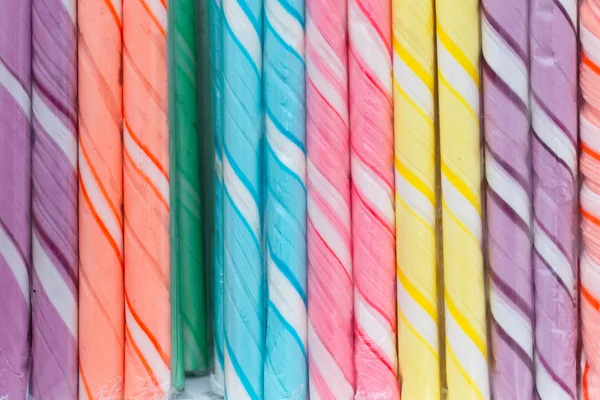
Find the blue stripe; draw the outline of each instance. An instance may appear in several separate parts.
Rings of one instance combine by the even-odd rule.
[[[247,18],[248,18],[259,38],[261,37],[261,32],[259,28],[259,23],[245,1],[229,0],[230,1],[236,1],[237,3],[243,11]]]
[[[268,17],[267,19],[266,17],[266,22],[267,28],[271,31],[273,36],[275,37],[282,47],[283,47],[303,64],[305,63],[305,62],[301,55],[296,52],[291,46],[287,44],[287,42],[283,40],[283,38],[279,35],[271,24]]]
[[[302,299],[306,308],[307,305],[306,294],[301,284],[297,279],[295,275],[287,265],[279,258],[275,254],[272,249],[271,243],[269,238],[267,238],[267,245],[269,250],[270,256],[274,263],[280,271],[292,285],[296,290],[298,294]]]
[[[254,233],[253,229],[250,226],[246,219],[242,214],[235,204],[228,191],[226,186],[224,191],[226,196],[231,204],[235,212],[241,220],[243,225],[244,225],[250,234],[259,254],[260,254],[260,247],[258,239]]]
[[[248,179],[243,173],[237,164],[232,160],[232,156],[229,152],[227,147],[224,143],[223,149],[224,149],[225,156],[229,162],[231,167],[238,178],[246,188],[251,195],[258,208],[259,205],[258,196]],[[225,181],[225,177],[223,177],[223,181]]]
[[[269,117],[275,126],[281,134],[293,143],[299,148],[300,148],[304,155],[306,155],[305,145],[294,135],[284,128],[272,112],[268,104],[265,105],[266,112]]]
[[[267,149],[273,156],[277,163],[283,171],[284,171],[300,184],[304,192],[306,193],[306,188],[300,177],[294,172],[281,162],[274,151],[271,146],[267,140]]]
[[[259,399],[254,389],[250,383],[247,377],[244,373],[228,341],[227,337],[225,337],[225,343],[229,357],[233,367],[236,372],[238,376],[240,381],[245,389],[250,398],[255,400],[259,400]]]
[[[269,306],[276,316],[281,323],[284,328],[290,335],[298,345],[303,354],[305,361],[307,358],[305,347],[297,332],[281,314],[277,308],[273,303],[274,302],[269,301]]]
[[[227,21],[227,18],[224,18],[224,24],[233,41],[250,64],[253,70],[256,74],[258,79],[260,80],[261,74],[258,68],[253,59],[246,49],[238,39],[232,30],[230,26]]]
[[[304,15],[302,15],[299,11],[286,1],[282,0],[278,0],[279,4],[296,20],[300,23],[303,29],[305,25],[304,20]]]

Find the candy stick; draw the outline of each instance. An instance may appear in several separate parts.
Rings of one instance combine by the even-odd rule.
[[[123,398],[124,348],[124,306],[123,287],[122,144],[121,139],[122,117],[122,91],[121,70],[122,66],[121,1],[109,2],[102,0],[80,0],[78,8],[79,37],[78,41],[79,147],[79,325],[79,399]]]
[[[446,341],[446,365],[448,396],[449,400],[489,399],[486,328],[486,309],[481,242],[482,236],[480,184],[481,178],[479,128],[479,9],[477,0],[436,0],[438,76],[439,101],[443,234]]]
[[[307,202],[308,297],[309,307],[308,340],[309,378],[310,397],[320,399],[354,399],[355,378],[353,332],[353,285],[352,276],[350,186],[350,144],[348,106],[347,62],[347,0],[308,0],[306,4],[306,48],[307,168],[308,195]]]
[[[580,35],[582,49],[581,58],[580,81],[583,98],[585,102],[580,115],[581,141],[581,170],[585,178],[581,190],[581,199],[582,229],[584,244],[581,266],[580,288],[581,292],[581,316],[583,349],[582,366],[582,399],[587,400],[600,397],[600,354],[598,350],[600,327],[599,303],[600,299],[600,254],[599,241],[600,219],[600,145],[600,103],[597,95],[600,84],[600,6],[597,0],[585,0],[581,6]]]
[[[165,1],[135,0],[125,0],[123,4],[123,50],[124,78],[123,84],[124,126],[123,131],[124,159],[124,188],[125,316],[126,320],[125,333],[125,398],[150,399],[163,398],[167,395],[170,385],[171,334],[169,236],[169,136],[167,120],[167,50],[166,45],[167,13]]]
[[[354,360],[356,371],[356,399],[382,398],[399,400],[399,388],[397,376],[396,327],[396,310],[394,186],[394,153],[392,87],[392,71],[391,2],[383,0],[350,0],[348,5],[350,122],[352,191],[352,227],[354,290]]]
[[[223,28],[221,0],[208,0],[210,32],[210,43],[212,98],[212,110],[214,142],[214,188],[215,192],[214,215],[213,244],[212,254],[213,260],[212,280],[213,304],[213,338],[214,348],[213,353],[214,373],[211,379],[211,385],[214,392],[219,395],[224,395],[224,290],[224,273],[223,214],[224,197],[222,176],[223,172],[222,161],[223,131]]]
[[[577,392],[576,372],[578,324],[576,284],[577,280],[576,218],[577,185],[575,179],[577,175],[577,42],[576,29],[577,1],[532,0],[530,12],[530,50],[531,56],[530,79],[530,91],[531,123],[533,132],[532,147],[533,181],[533,248],[535,323],[535,346],[534,365],[536,381],[536,394],[541,400],[557,398],[575,399]]]
[[[263,183],[263,142],[264,128],[262,94],[262,24],[263,0],[225,0],[223,4],[224,26],[224,61],[223,65],[224,83],[223,167],[224,195],[224,258],[225,282],[224,286],[225,342],[224,359],[225,391],[229,399],[263,399],[263,376],[265,327],[265,274],[262,255]]]
[[[500,2],[496,0],[484,0],[482,7],[483,91],[486,172],[487,184],[487,251],[489,262],[489,297],[491,312],[492,380],[492,391],[495,398],[502,399],[528,400],[533,398],[533,283],[531,253],[531,204],[530,195],[531,179],[529,122],[528,39],[528,2],[519,0]]]
[[[34,0],[32,4],[32,108],[33,112],[32,183],[32,310],[32,364],[31,393],[33,398],[75,398],[78,394],[78,228],[77,207],[78,185],[77,162],[78,158],[77,135],[77,35],[76,21],[77,11],[75,1]]]
[[[267,260],[269,301],[268,306],[265,357],[265,399],[306,399],[308,391],[307,362],[307,307],[306,284],[307,277],[306,248],[306,170],[305,125],[304,0],[265,0],[264,89],[266,124],[266,227],[265,256]]]
[[[0,325],[0,398],[26,399],[29,382],[30,326],[30,210],[31,160],[30,124],[31,112],[31,0],[0,0],[0,75],[0,194],[0,270],[0,311],[3,321]]]
[[[440,368],[438,335],[436,239],[436,167],[435,152],[436,148],[435,131],[435,57],[434,4],[433,0],[416,3],[412,0],[395,0],[392,4],[393,13],[395,158],[396,174],[396,235],[398,323],[398,350],[403,400],[440,399]]]

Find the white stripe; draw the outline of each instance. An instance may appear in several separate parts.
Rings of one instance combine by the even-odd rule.
[[[338,364],[323,344],[312,326],[311,322],[308,322],[308,338],[310,357],[312,360],[311,365],[318,369],[326,384],[339,400],[350,400],[354,399],[354,390],[351,384],[347,381],[343,372]]]
[[[302,184],[306,185],[306,157],[302,150],[294,143],[281,133],[273,123],[269,116],[266,116],[266,127],[267,139],[277,158],[301,180]]]
[[[443,46],[442,42],[437,38],[438,62],[439,73],[443,76],[448,83],[467,103],[475,114],[475,115],[479,116],[480,111],[478,82],[474,82],[472,78],[454,58],[448,50]]]
[[[587,119],[586,112],[581,112],[580,123],[580,130],[581,140],[583,144],[584,144],[597,153],[600,154],[600,129]],[[589,111],[589,109],[586,110]]]
[[[73,339],[77,342],[78,334],[77,302],[68,286],[52,261],[48,256],[39,242],[38,237],[39,234],[34,227],[32,238],[32,251],[33,265],[41,286],[46,294],[52,306],[60,317],[71,334]]]
[[[530,203],[528,194],[517,181],[496,162],[492,156],[485,157],[486,169],[486,176],[489,186],[507,203],[529,227],[531,222],[530,215]]]
[[[527,67],[523,61],[495,30],[490,24],[486,17],[482,13],[482,49],[485,60],[491,68],[499,77],[527,106],[528,104],[528,92],[529,88],[528,81],[528,72]]]
[[[373,72],[381,84],[387,95],[391,97],[392,91],[392,61],[390,55],[390,50],[370,22],[356,3],[356,0],[353,0],[348,3],[348,21],[349,38],[352,47],[356,49],[359,56],[366,64],[369,70]]]
[[[352,260],[351,251],[346,242],[331,225],[331,223],[314,202],[314,201],[310,195],[307,199],[307,212],[315,228],[331,250],[340,261],[350,277],[352,277]]]
[[[586,211],[596,217],[600,219],[600,194],[597,193],[589,187],[587,180],[584,180],[580,194],[580,199],[581,207]],[[585,221],[585,218],[582,220]]]
[[[304,31],[303,27],[298,20],[291,16],[285,8],[280,4],[279,0],[265,0],[265,13],[269,23],[286,44],[290,46],[300,57],[304,59]]]
[[[558,1],[563,7],[565,11],[566,11],[571,22],[576,28],[577,26],[577,8],[578,8],[577,4],[578,4],[577,0],[558,0]]]
[[[336,77],[338,82],[347,82],[347,73],[346,68],[342,61],[339,58],[335,50],[332,48],[313,21],[310,14],[306,13],[306,40],[311,46],[323,61],[323,64],[327,65],[331,72]]]
[[[114,240],[118,247],[121,255],[123,254],[123,243],[122,230],[118,220],[117,221],[105,197],[92,174],[87,162],[80,146],[79,168],[80,176],[93,208],[108,231],[110,235]]]
[[[224,362],[225,390],[227,393],[227,398],[231,399],[242,400],[250,400],[250,397],[240,380],[232,364],[226,346],[224,352]],[[230,1],[232,0],[225,0]]]
[[[309,399],[312,400],[319,400],[321,399],[315,384],[310,382],[311,378],[312,379],[309,375],[309,388],[310,394]]]
[[[260,215],[258,207],[253,197],[246,186],[242,183],[237,175],[233,170],[229,162],[227,157],[224,157],[224,182],[227,192],[240,212],[246,220],[253,232],[258,242],[260,242],[261,238],[260,229]]]
[[[434,227],[435,223],[435,210],[433,205],[428,198],[419,191],[396,170],[395,171],[395,175],[396,193],[408,206],[411,210],[415,212],[423,219],[424,219],[429,226]]]
[[[157,166],[147,155],[144,151],[132,138],[126,124],[124,124],[124,136],[123,134],[124,147],[127,151],[136,166],[144,173],[159,192],[166,203],[169,204],[169,194],[170,190],[169,185],[169,181]]]
[[[362,329],[365,334],[378,349],[382,351],[394,371],[397,367],[396,336],[390,325],[381,314],[369,305],[364,299],[360,292],[355,287],[354,294],[354,304],[355,308],[354,315],[356,322]]]
[[[261,41],[257,32],[246,14],[240,6],[237,0],[224,0],[223,5],[223,11],[227,22],[238,41],[243,44],[244,47],[252,59],[259,72],[262,71],[262,48]]]
[[[17,248],[3,228],[0,225],[0,254],[4,259],[6,263],[11,270],[18,285],[28,306],[30,305],[29,280],[29,274],[28,269]],[[9,279],[6,277],[2,279]]]
[[[340,116],[345,125],[348,126],[348,108],[347,101],[340,95],[335,87],[330,83],[328,79],[324,77],[315,63],[311,62],[311,57],[307,56],[306,73],[314,85],[329,104]],[[328,64],[330,68],[332,64]],[[326,60],[322,61],[326,63]]]
[[[490,400],[489,388],[488,367],[486,359],[479,349],[464,332],[457,323],[446,306],[445,314],[446,318],[446,337],[448,344],[457,360],[459,364],[464,370],[467,376],[471,377],[474,384],[481,392],[483,399]]]
[[[351,155],[351,166],[352,182],[356,187],[362,196],[370,203],[381,213],[388,223],[393,225],[394,221],[394,197],[393,189],[386,186],[384,182],[378,177],[352,152]]]
[[[329,181],[320,172],[313,163],[310,158],[307,158],[307,175],[311,184],[321,196],[323,200],[327,203],[329,207],[338,217],[343,224],[347,232],[350,232],[351,228],[351,222],[350,207],[343,197]]]
[[[62,3],[66,11],[74,24],[76,24],[77,20],[77,11],[76,0],[62,0]]]
[[[417,105],[424,114],[433,122],[434,116],[434,96],[427,86],[399,56],[395,51],[393,65],[395,81],[402,89]]]
[[[31,116],[31,103],[29,95],[18,80],[5,65],[0,58],[0,86],[4,87],[7,91],[10,94],[29,120]]]
[[[536,389],[542,400],[572,400],[572,397],[554,380],[541,362],[537,353],[536,352],[535,359],[536,385]]]
[[[569,290],[569,294],[573,299],[575,296],[575,278],[570,264],[568,260],[562,252],[553,241],[549,238],[536,221],[534,221],[533,232],[534,242],[534,246],[541,256],[552,269]]]
[[[589,255],[588,251],[584,249],[581,261],[581,284],[585,286],[586,290],[596,299],[600,299],[600,267]]]
[[[50,138],[55,142],[71,165],[72,169],[76,169],[77,163],[77,157],[78,151],[75,133],[65,126],[61,120],[56,115],[48,106],[36,89],[34,87],[32,104],[33,106],[33,114]]]
[[[475,237],[480,245],[481,244],[482,234],[481,219],[477,211],[473,206],[454,186],[446,177],[443,173],[442,175],[442,185],[443,199],[446,203],[449,209],[465,226]]]
[[[153,373],[154,374],[163,393],[167,393],[170,386],[170,371],[169,366],[165,364],[155,346],[146,334],[137,323],[130,310],[129,305],[126,304],[126,325],[132,337],[132,341],[136,344]]]
[[[295,287],[291,283],[281,272],[273,261],[269,252],[267,252],[268,258],[269,299],[285,320],[291,325],[298,335],[302,342],[306,352],[307,330],[307,310],[303,301]]]
[[[430,315],[420,306],[406,290],[400,281],[401,280],[397,280],[397,301],[399,310],[410,324],[410,325],[436,352],[439,351],[438,344],[438,327],[436,321],[432,319]]]
[[[529,357],[533,360],[533,332],[531,324],[524,318],[520,312],[512,309],[510,305],[506,303],[501,293],[496,293],[496,289],[492,284],[490,291],[490,308],[495,320],[498,324],[508,335],[512,339],[517,343],[522,350],[526,352]]]
[[[79,400],[87,400],[90,398],[87,396],[87,392],[82,379],[82,375],[80,374],[79,373],[78,380],[79,381],[78,385],[79,391],[78,389],[79,396]],[[30,399],[30,397],[26,397],[26,399]]]
[[[580,36],[581,44],[586,56],[590,58],[595,65],[600,65],[600,39],[589,30],[584,23],[580,23]]]
[[[143,0],[157,20],[161,26],[164,31],[167,31],[167,10],[163,5],[160,0]]]
[[[223,166],[221,160],[221,155],[217,153],[215,153],[215,169],[217,180],[222,183],[223,181]]]
[[[531,96],[531,109],[532,127],[543,143],[549,147],[560,159],[564,161],[569,168],[572,174],[576,175],[577,159],[577,152],[567,134],[558,126],[552,120],[539,105],[533,96]]]

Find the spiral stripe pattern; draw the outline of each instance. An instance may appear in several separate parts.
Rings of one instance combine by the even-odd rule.
[[[262,399],[264,383],[265,308],[266,286],[262,246],[263,198],[263,146],[264,126],[262,96],[262,72],[263,0],[225,0],[223,4],[224,26],[224,59],[223,68],[224,130],[223,151],[225,282],[224,292],[225,314],[225,348],[224,353],[225,395],[231,399]]]
[[[79,399],[91,400],[123,397],[125,320],[123,288],[122,144],[121,139],[122,115],[122,2],[118,0],[80,0],[78,7],[78,21],[80,34],[78,39],[79,167],[79,374]]]
[[[435,91],[435,45],[434,0],[419,3],[409,0],[396,0],[392,2],[393,21],[393,60],[394,94],[396,222],[397,293],[398,313],[398,349],[399,371],[402,382],[401,398],[405,400],[440,399],[440,367],[438,338],[436,236],[436,186]]]
[[[574,399],[577,395],[576,371],[578,326],[577,300],[577,252],[576,248],[577,228],[576,206],[577,196],[577,146],[577,0],[532,0],[530,12],[530,50],[531,54],[530,89],[531,124],[533,133],[532,146],[533,182],[533,248],[535,336],[534,366],[536,383],[536,396],[541,399]]]
[[[267,261],[269,299],[268,303],[265,357],[265,399],[306,399],[308,390],[307,365],[306,223],[306,170],[305,123],[304,6],[304,0],[265,0],[264,89],[266,124],[266,228],[265,256]]]
[[[77,51],[76,2],[72,0],[34,0],[32,4],[32,118],[33,131],[32,166],[32,241],[32,364],[31,393],[34,398],[50,397],[54,398],[75,397],[78,393],[78,307],[77,303],[78,278],[77,159]]]
[[[443,234],[445,310],[446,326],[446,362],[448,399],[489,399],[486,327],[486,313],[483,268],[480,182],[481,178],[479,128],[479,55],[480,51],[478,2],[474,0],[436,0],[439,105]]]
[[[531,179],[529,123],[528,38],[528,10],[526,2],[515,1],[508,5],[494,0],[485,0],[482,5],[481,15],[482,27],[484,128],[486,144],[485,155],[487,186],[487,250],[490,262],[490,272],[491,343],[494,360],[492,371],[492,391],[495,398],[533,399],[533,281],[531,271],[531,200],[530,195]]]
[[[167,29],[167,8],[165,0],[124,0],[123,7],[123,75],[123,95],[124,117],[123,137],[124,187],[125,319],[125,398],[162,398],[167,395],[171,384],[170,246],[169,233],[170,197],[168,109],[166,33]]]
[[[321,0],[308,0],[306,6],[306,92],[307,121],[306,125],[307,143],[307,225],[309,323],[308,328],[309,390],[311,399],[354,399],[355,378],[353,334],[353,293],[351,239],[350,144],[348,107],[347,8],[346,0],[325,1]]]
[[[0,315],[5,316],[0,326],[0,370],[2,374],[0,385],[0,397],[20,399],[26,398],[29,381],[30,343],[30,233],[31,142],[30,138],[31,108],[31,0],[0,0],[0,34],[0,102],[2,110],[0,114],[0,167],[0,225],[0,274],[3,278],[0,284]]]

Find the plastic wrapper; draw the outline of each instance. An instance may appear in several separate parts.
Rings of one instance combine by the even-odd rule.
[[[532,400],[534,393],[534,373],[533,369],[534,335],[531,215],[531,140],[529,120],[529,19],[528,2],[514,1],[509,4],[493,0],[484,0],[481,9],[482,49],[483,57],[483,113],[485,138],[486,206],[487,225],[486,240],[488,265],[489,315],[491,346],[491,384],[493,397],[499,399]]]
[[[577,290],[578,269],[577,228],[577,114],[577,2],[572,0],[559,3],[543,0],[532,0],[530,12],[530,99],[532,133],[533,209],[532,229],[534,245],[533,249],[535,336],[534,368],[536,377],[536,395],[542,398],[564,398],[575,399],[578,393],[577,386],[578,297]]]

